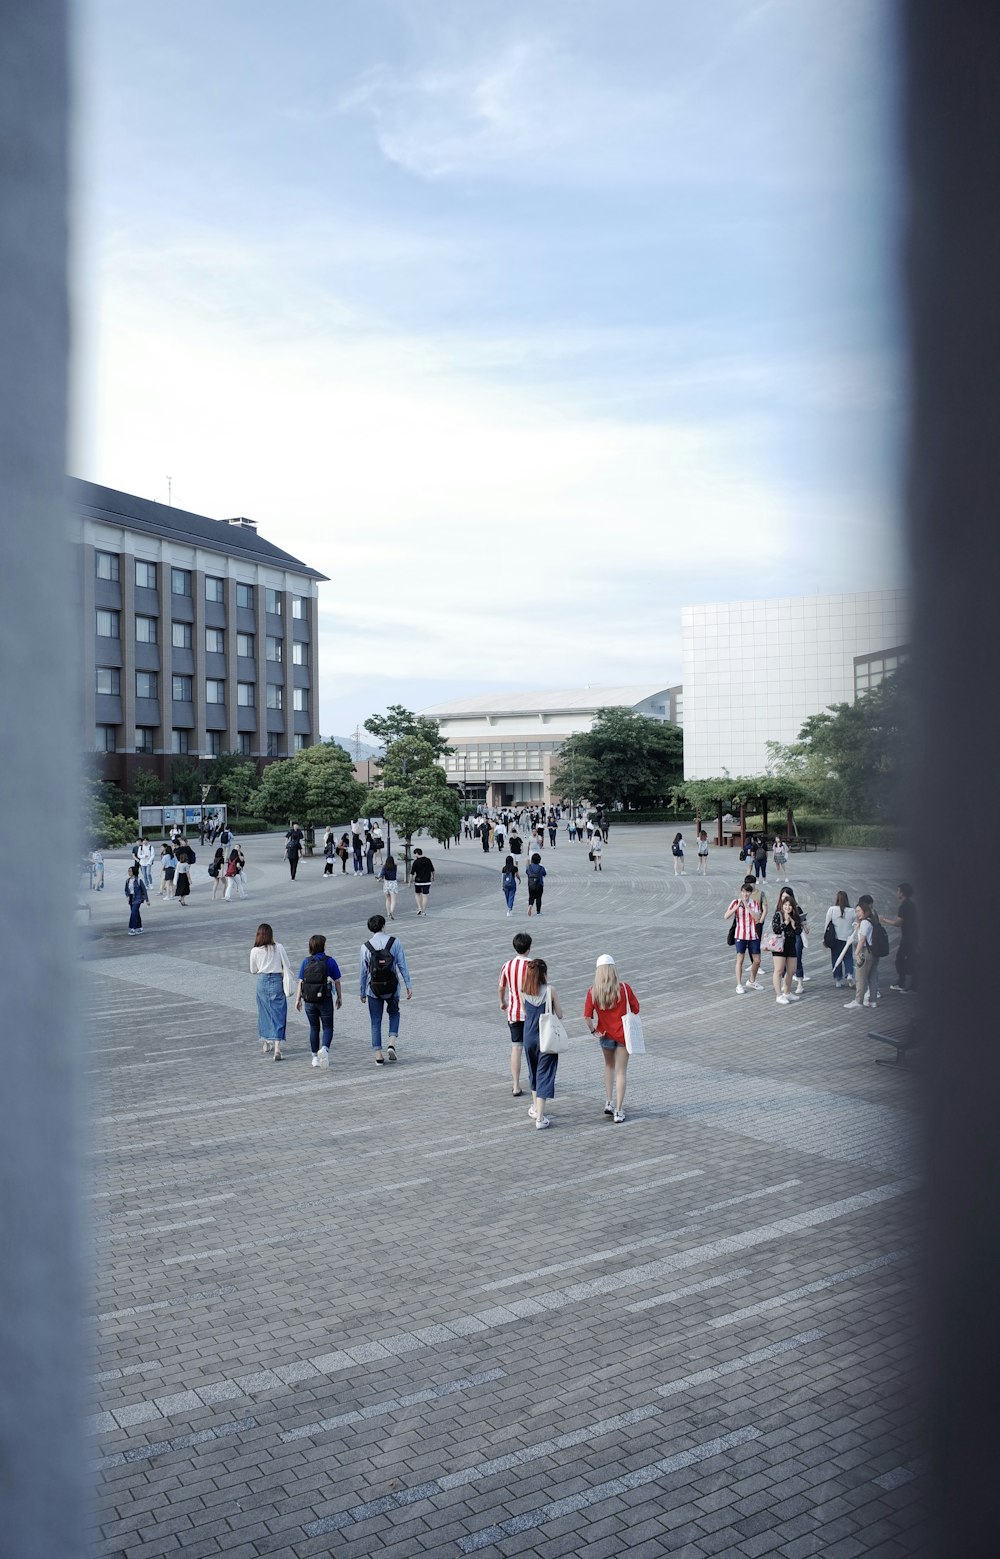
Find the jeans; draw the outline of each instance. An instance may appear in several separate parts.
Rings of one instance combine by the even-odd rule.
[[[147,865],[141,865],[141,871],[142,879],[147,889],[151,888],[151,868]]]
[[[314,1055],[318,1053],[320,1046],[320,1031],[322,1027],[322,1046],[329,1048],[332,1039],[334,1018],[333,996],[329,991],[320,1003],[305,1001],[303,1004],[310,1031],[310,1047]]]
[[[795,940],[796,966],[795,977],[800,980],[803,978],[803,964],[802,960],[803,946],[803,939],[801,933],[797,933]]]
[[[762,861],[754,860],[755,879],[766,878],[766,860]]]
[[[130,909],[129,930],[142,930],[141,913],[141,900],[139,894],[134,894],[130,901]]]
[[[516,894],[516,885],[509,888],[504,888],[504,895],[506,900],[508,911],[513,911]]]
[[[383,1009],[387,1007],[389,1018],[389,1036],[390,1042],[398,1037],[400,1022],[399,991],[391,997],[382,998],[369,993],[367,997],[371,1028],[372,1048],[381,1048],[382,1040],[382,1025]]]

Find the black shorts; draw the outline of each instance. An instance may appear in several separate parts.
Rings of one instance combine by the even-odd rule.
[[[543,890],[542,886],[534,886],[529,883],[528,892],[528,903],[529,907],[541,904]]]
[[[423,884],[417,883],[413,885],[416,893],[424,895],[429,894],[430,888],[430,884]]]
[[[511,1040],[512,1044],[518,1044],[523,1045],[524,1039],[524,1021],[513,1021],[509,1020],[509,1025]]]

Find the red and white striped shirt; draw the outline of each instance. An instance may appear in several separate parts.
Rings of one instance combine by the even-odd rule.
[[[735,909],[736,916],[736,940],[749,941],[760,939],[760,923],[755,917],[760,908],[752,898],[745,903],[738,899],[734,899],[728,907],[727,915],[732,914]]]
[[[501,1002],[506,1002],[506,1014],[509,1022],[523,1022],[525,1017],[522,991],[524,975],[529,959],[519,956],[506,962],[501,971],[498,983],[498,989]]]

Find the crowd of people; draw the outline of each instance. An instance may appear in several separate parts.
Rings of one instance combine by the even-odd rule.
[[[802,962],[810,946],[810,914],[787,878],[788,850],[781,837],[750,836],[740,854],[746,874],[723,915],[734,954],[737,996],[768,989],[761,975],[762,959],[770,957],[770,984],[777,1006],[799,1002],[811,977]],[[358,997],[369,1014],[372,1052],[378,1067],[397,1061],[402,995],[412,1000],[413,986],[401,940],[386,925],[397,917],[399,872],[378,821],[356,819],[340,837],[329,827],[323,840],[324,876],[353,859],[355,875],[375,878],[382,886],[386,912],[368,917],[368,936],[358,952]],[[908,995],[916,990],[919,953],[917,908],[912,883],[901,881],[896,891],[896,914],[879,913],[872,895],[837,891],[823,917],[821,938],[829,953],[831,984],[848,995],[847,1009],[877,1008],[881,995],[881,965],[891,952],[886,926],[900,931],[891,992]],[[290,957],[267,922],[260,923],[250,955],[250,970],[256,977],[258,1036],[264,1052],[281,1061],[290,1004],[307,1019],[313,1068],[328,1068],[336,1012],[343,1004],[341,966],[327,953],[325,935],[314,933],[295,973]],[[499,976],[498,996],[509,1026],[511,1092],[522,1098],[521,1071],[526,1067],[531,1099],[528,1116],[538,1131],[550,1127],[560,1052],[545,1040],[549,1024],[564,1017],[544,959],[531,958],[532,936],[519,931]],[[499,880],[509,917],[514,914],[519,888],[527,886],[527,916],[541,916],[547,870],[541,858],[553,813],[532,809],[471,816],[463,821],[463,836],[505,852]],[[634,989],[620,977],[612,955],[601,954],[581,1006],[582,1017],[601,1048],[604,1115],[623,1124],[629,1050],[629,1024],[640,1008]],[[246,862],[241,846],[224,827],[206,872],[212,883],[211,902],[246,898]],[[133,846],[125,884],[129,910],[128,935],[143,935],[142,908],[150,902],[157,849],[140,835]],[[195,852],[179,829],[159,849],[159,894],[187,904]],[[599,872],[607,819],[570,812],[553,825],[590,844],[588,856]],[[437,872],[420,846],[414,848],[410,872],[416,916],[425,917]],[[306,835],[292,822],[282,844],[294,880]],[[685,846],[682,830],[670,841],[675,874],[684,874]],[[771,907],[765,885],[769,860],[782,884]],[[698,872],[707,874],[708,836],[697,830]],[[532,844],[522,876],[525,834]]]

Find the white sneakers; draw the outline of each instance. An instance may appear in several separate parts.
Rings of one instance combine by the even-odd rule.
[[[624,1111],[615,1110],[613,1118],[614,1123],[625,1123],[625,1116]]]
[[[858,1000],[852,1000],[849,1002],[844,1004],[845,1010],[850,1009],[860,1009],[861,1004],[856,1001]]]
[[[325,1069],[329,1069],[329,1048],[326,1046],[322,1046],[319,1052],[317,1063],[320,1068]]]
[[[538,1130],[549,1128],[551,1126],[551,1122],[549,1118],[543,1115],[541,1118],[536,1119],[535,1124],[535,1129]]]
[[[736,993],[741,995],[745,993],[744,987],[740,982],[736,986]]]
[[[781,994],[776,997],[776,1004],[783,1005],[788,1005],[790,1000],[788,996],[783,994]]]

